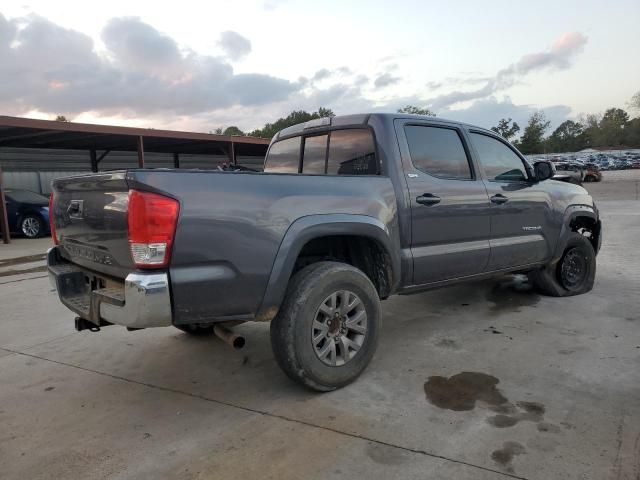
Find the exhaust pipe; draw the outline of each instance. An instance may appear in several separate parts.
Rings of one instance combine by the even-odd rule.
[[[243,348],[245,344],[245,340],[244,336],[235,333],[227,328],[220,325],[215,325],[213,330],[215,335],[230,346],[237,350],[239,350]]]

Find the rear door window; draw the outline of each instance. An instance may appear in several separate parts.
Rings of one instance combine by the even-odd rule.
[[[375,145],[371,131],[367,129],[347,129],[332,131],[329,142],[329,148],[327,166],[327,173],[334,175],[377,175],[379,171],[375,150]]]
[[[319,136],[306,137],[304,141],[304,148],[302,173],[309,174],[325,174],[325,168],[327,150],[328,135],[321,135]]]
[[[299,165],[301,141],[301,137],[293,137],[288,139],[282,140],[277,142],[272,145],[268,153],[265,163],[265,172],[276,173],[298,173],[299,169]]]
[[[455,129],[429,126],[407,125],[405,129],[411,160],[415,168],[433,176],[448,179],[472,179],[472,174],[468,158],[459,134]]]

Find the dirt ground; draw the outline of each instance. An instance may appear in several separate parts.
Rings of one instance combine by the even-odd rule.
[[[268,325],[250,324],[238,328],[247,336],[247,348],[237,353],[215,338],[192,338],[172,328],[127,332],[124,328],[108,327],[97,333],[73,331],[73,314],[60,305],[44,272],[42,254],[51,240],[17,240],[9,247],[0,244],[0,479],[288,479],[399,478],[444,479],[597,479],[636,480],[640,478],[640,256],[636,252],[640,235],[639,171],[606,172],[603,183],[584,185],[592,192],[603,217],[604,237],[594,291],[586,295],[562,299],[542,297],[511,277],[391,299],[383,303],[383,332],[375,359],[357,383],[326,395],[308,392],[291,383],[276,366],[268,340]]]

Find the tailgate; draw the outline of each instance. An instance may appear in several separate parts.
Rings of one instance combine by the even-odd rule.
[[[125,176],[125,171],[95,174],[58,179],[53,182],[53,218],[62,256],[75,263],[89,269],[119,278],[125,278],[127,274],[135,269],[129,250],[127,221],[128,187]]]

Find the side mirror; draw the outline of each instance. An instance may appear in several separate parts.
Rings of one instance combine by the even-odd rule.
[[[543,181],[551,178],[555,175],[556,171],[554,164],[550,161],[542,160],[534,163],[534,167],[535,179],[538,181]]]

